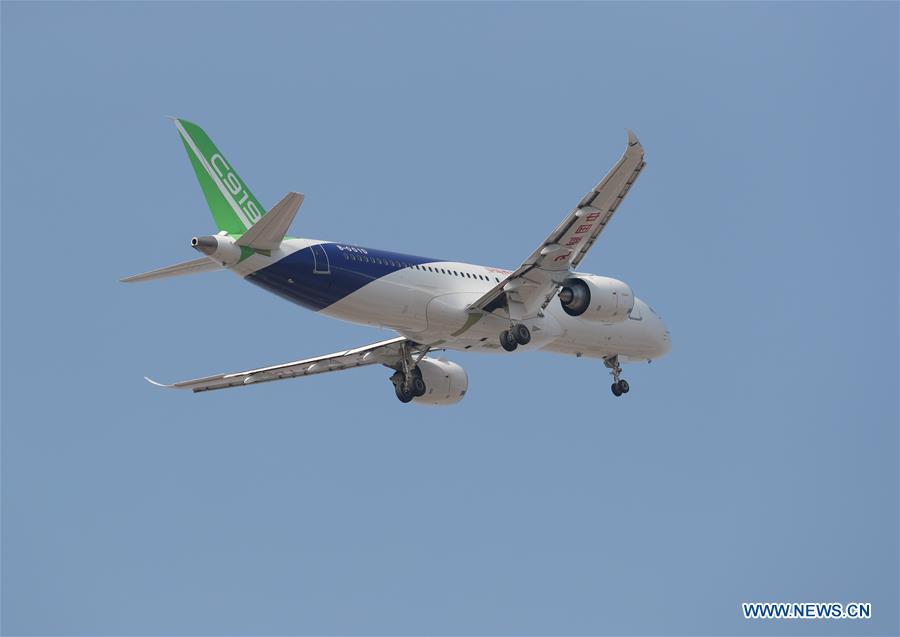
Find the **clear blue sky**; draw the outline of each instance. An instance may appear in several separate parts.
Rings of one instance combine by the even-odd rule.
[[[2,629],[5,634],[898,634],[898,4],[714,4],[36,4],[2,3]],[[326,320],[223,273],[125,287],[117,278],[193,257],[188,239],[214,227],[169,114],[201,122],[267,206],[292,189],[308,195],[291,233],[500,266],[515,267],[617,159],[632,127],[646,147],[648,167],[583,268],[624,279],[663,315],[673,332],[674,351],[660,362],[627,369],[633,392],[614,400],[606,371],[598,362],[534,354],[503,356],[452,355],[469,370],[470,393],[459,406],[442,410],[400,405],[380,367],[198,396],[151,388],[141,376],[176,380],[334,351],[386,337],[385,332]],[[755,600],[871,601],[875,617],[866,623],[751,623],[741,619],[740,602]]]

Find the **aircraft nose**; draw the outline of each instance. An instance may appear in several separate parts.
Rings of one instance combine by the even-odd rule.
[[[662,336],[663,348],[663,356],[671,351],[671,337],[670,332],[663,323],[664,332]]]
[[[659,352],[656,357],[662,357],[671,351],[671,334],[668,328],[662,319],[654,313],[657,325],[656,326],[656,333]]]

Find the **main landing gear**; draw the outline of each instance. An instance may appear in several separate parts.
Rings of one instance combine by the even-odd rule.
[[[404,382],[403,373],[398,371],[393,374],[390,379],[394,386],[396,396],[402,403],[409,403],[416,397],[423,396],[426,392],[426,386],[421,376],[420,370],[416,366],[413,370],[408,383]]]
[[[397,371],[389,379],[394,386],[396,396],[402,403],[410,403],[414,398],[423,396],[428,391],[417,362],[422,359],[427,352],[427,347],[414,362],[407,343],[402,343],[401,348],[401,369]]]
[[[622,372],[617,355],[603,359],[605,366],[610,369],[614,380],[611,386],[612,393],[617,397],[629,392],[630,388],[628,383],[626,380],[619,378]]]
[[[499,338],[500,343],[504,350],[511,352],[517,349],[518,345],[527,345],[531,339],[530,331],[526,325],[519,323],[511,325],[510,329],[502,331]]]

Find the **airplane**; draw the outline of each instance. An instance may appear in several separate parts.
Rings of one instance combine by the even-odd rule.
[[[457,404],[468,392],[468,376],[461,365],[430,353],[447,350],[495,353],[536,350],[601,360],[612,376],[611,392],[617,397],[629,393],[629,384],[622,376],[621,363],[651,361],[665,355],[671,348],[671,335],[660,316],[623,281],[576,270],[609,223],[645,165],[643,147],[630,129],[624,154],[605,177],[587,193],[540,245],[514,270],[412,255],[345,243],[290,237],[286,234],[305,196],[291,191],[267,212],[201,127],[184,119],[173,118],[219,232],[192,238],[191,244],[203,257],[120,280],[127,283],[225,269],[258,286],[303,307],[337,319],[394,330],[396,337],[348,350],[287,363],[167,384],[145,379],[157,386],[202,392],[380,364],[393,371],[389,379],[400,402],[439,405]]]

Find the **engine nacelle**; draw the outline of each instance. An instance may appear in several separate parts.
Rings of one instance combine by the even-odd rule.
[[[212,236],[194,237],[191,241],[191,246],[195,249],[210,257],[224,266],[228,266],[235,265],[240,260],[241,254],[241,250],[240,246],[236,245],[235,240],[225,235],[216,235]]]
[[[434,405],[448,405],[458,403],[464,396],[468,387],[467,375],[463,367],[451,361],[426,357],[419,362],[418,366],[426,387],[426,393],[422,396],[413,398],[416,403]]]
[[[558,295],[563,309],[567,314],[585,319],[590,321],[616,323],[623,321],[628,317],[634,305],[634,295],[629,285],[616,279],[595,275],[579,275],[581,276],[566,279]]]

